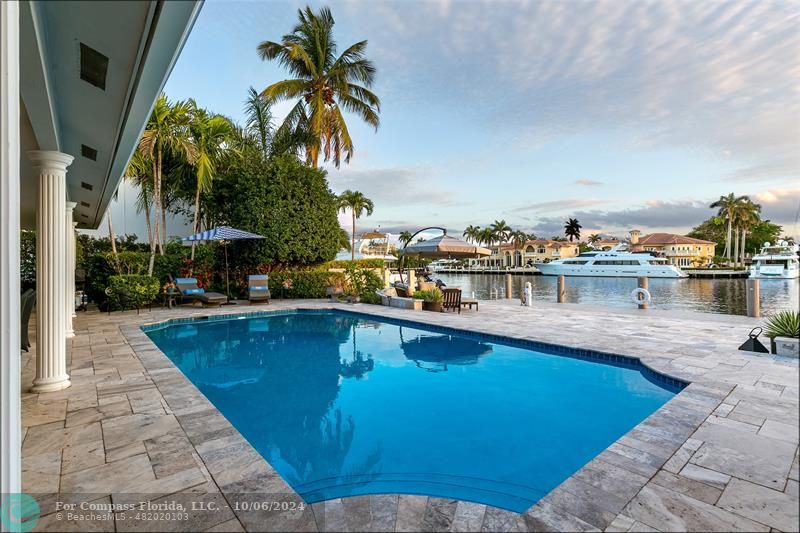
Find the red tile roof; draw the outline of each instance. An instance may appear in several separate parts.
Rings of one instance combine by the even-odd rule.
[[[640,237],[635,246],[644,245],[657,245],[680,244],[700,244],[715,245],[716,243],[712,241],[703,240],[675,234],[661,233],[653,233]]]

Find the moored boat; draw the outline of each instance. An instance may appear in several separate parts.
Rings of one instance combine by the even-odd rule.
[[[763,245],[760,252],[753,257],[752,264],[750,268],[750,278],[767,279],[793,279],[800,278],[800,261],[798,258],[798,245],[791,241],[786,241],[782,240],[775,244],[767,242]]]
[[[561,259],[546,263],[538,263],[534,266],[544,275],[586,276],[603,277],[638,277],[667,278],[685,278],[689,275],[676,266],[668,264],[667,260],[646,252],[630,253],[623,243],[608,251],[594,252],[583,252],[576,257]]]

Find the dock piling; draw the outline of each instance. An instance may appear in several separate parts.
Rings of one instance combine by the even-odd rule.
[[[565,275],[559,275],[557,283],[557,303],[565,303],[566,300],[565,295]]]
[[[638,277],[638,287],[642,289],[647,290],[649,285],[647,277]],[[640,302],[638,305],[638,309],[648,309],[649,305],[648,305],[647,301],[640,297]]]
[[[749,279],[746,281],[747,293],[746,301],[747,305],[747,317],[760,318],[760,287],[758,279]]]
[[[505,297],[508,299],[512,298],[512,276],[510,273],[506,273],[508,274],[505,274],[505,293],[506,291]]]

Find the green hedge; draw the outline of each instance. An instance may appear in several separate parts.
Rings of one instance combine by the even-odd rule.
[[[384,265],[384,260],[379,258],[368,258],[368,259],[346,260],[336,260],[325,263],[319,266],[318,268],[325,269],[346,269],[350,267],[363,268],[382,268]]]
[[[139,308],[144,307],[152,303],[156,298],[160,291],[160,282],[154,277],[145,275],[131,274],[126,275],[114,275],[109,278],[109,299],[112,309]]]
[[[331,283],[345,285],[345,276],[343,272],[311,271],[285,271],[273,272],[269,274],[269,285],[272,296],[276,298],[323,298],[327,297],[326,289]]]

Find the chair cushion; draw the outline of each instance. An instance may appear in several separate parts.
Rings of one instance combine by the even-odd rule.
[[[202,294],[205,293],[204,289],[202,288],[192,288],[190,289],[186,289],[182,291],[184,295]]]
[[[268,291],[270,287],[266,286],[251,286],[250,285],[249,290],[254,292],[259,291]]]
[[[182,284],[197,285],[197,279],[195,278],[176,278],[175,281],[176,284]]]

